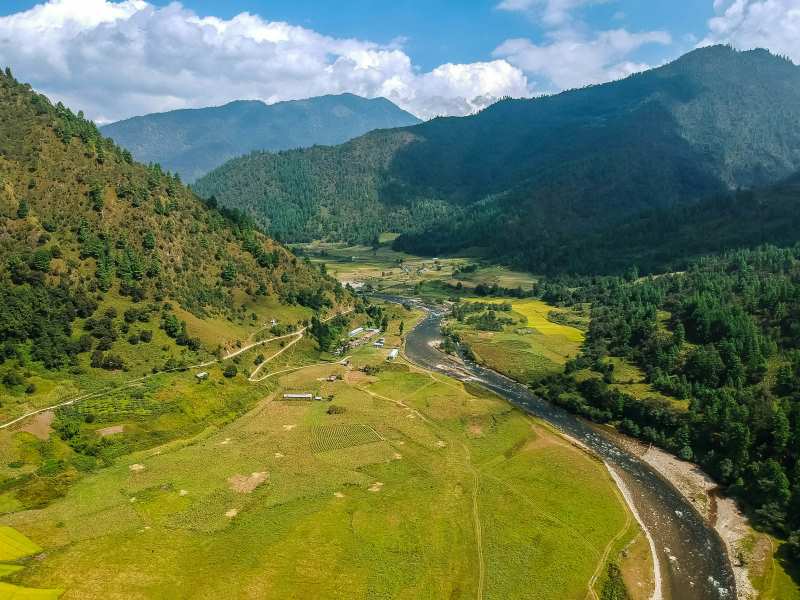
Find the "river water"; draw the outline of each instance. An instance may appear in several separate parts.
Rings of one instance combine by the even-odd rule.
[[[648,465],[598,432],[592,425],[536,396],[531,390],[495,372],[473,364],[457,361],[433,348],[433,342],[441,339],[440,326],[445,313],[437,307],[427,307],[427,317],[407,335],[405,351],[408,358],[419,366],[444,373],[459,379],[476,381],[527,412],[546,421],[567,435],[581,442],[609,464],[620,476],[630,492],[630,496],[642,522],[653,540],[660,565],[663,598],[670,600],[715,600],[736,598],[735,581],[723,543],[719,536],[673,486]],[[404,301],[396,297],[383,297],[392,301]]]

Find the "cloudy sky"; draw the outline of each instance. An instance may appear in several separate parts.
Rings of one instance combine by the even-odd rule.
[[[423,118],[471,113],[504,96],[531,96],[614,79],[666,62],[699,45],[722,42],[744,49],[760,46],[788,56],[800,65],[800,0],[335,0],[185,0],[171,3],[158,0],[4,0],[0,5],[0,64],[9,65],[19,79],[30,82],[39,90],[102,123],[149,112],[221,104],[234,99],[260,99],[271,102],[346,91],[370,97],[383,96]]]

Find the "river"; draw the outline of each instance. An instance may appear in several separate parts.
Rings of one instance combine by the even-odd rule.
[[[643,524],[652,538],[660,565],[663,598],[670,600],[715,600],[736,598],[735,581],[723,542],[717,533],[673,486],[648,465],[600,433],[591,424],[536,396],[530,389],[495,372],[476,365],[455,360],[433,347],[433,342],[441,339],[440,326],[445,314],[440,307],[425,307],[428,314],[406,337],[405,353],[411,361],[427,369],[441,372],[462,380],[474,380],[531,414],[548,422],[559,430],[582,443],[609,464],[622,479]],[[388,301],[403,301],[402,297],[387,297]]]

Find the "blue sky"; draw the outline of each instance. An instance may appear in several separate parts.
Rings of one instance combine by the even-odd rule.
[[[472,62],[486,59],[505,39],[520,37],[540,37],[546,32],[536,20],[524,14],[496,9],[498,1],[476,0],[347,0],[327,1],[312,0],[254,1],[238,0],[227,2],[208,0],[189,0],[182,3],[202,14],[229,18],[243,11],[254,12],[272,20],[281,20],[305,26],[325,34],[341,37],[353,37],[387,43],[399,37],[407,38],[406,49],[423,69],[429,69],[446,62]],[[676,40],[684,40],[689,35],[699,41],[707,30],[707,20],[713,16],[713,5],[709,0],[621,0],[588,7],[581,12],[588,26],[595,29],[625,27],[632,30],[664,29],[671,32]],[[649,49],[642,52],[642,57],[669,57],[671,52]]]
[[[527,97],[615,79],[667,62],[702,44],[729,43],[740,48],[766,47],[800,62],[800,0],[261,0],[183,0],[180,4],[149,0],[7,0],[0,4],[0,64],[9,64],[20,78],[102,122],[154,111],[217,104],[240,98],[256,98],[269,102],[349,91],[369,97],[384,96],[424,119],[443,114],[469,114],[504,96]]]

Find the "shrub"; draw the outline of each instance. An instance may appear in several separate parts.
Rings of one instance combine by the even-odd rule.
[[[238,367],[234,364],[230,364],[224,368],[223,375],[227,378],[231,378],[235,377],[238,373]]]

